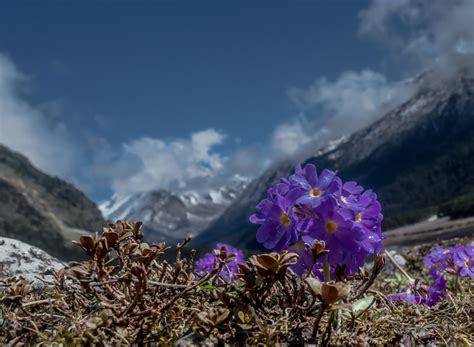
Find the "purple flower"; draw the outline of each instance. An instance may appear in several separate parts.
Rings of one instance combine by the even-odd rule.
[[[474,246],[457,246],[452,248],[452,254],[454,266],[456,271],[460,277],[465,278],[474,278]]]
[[[320,258],[314,265],[313,262],[314,262],[312,253],[308,246],[305,244],[303,240],[300,240],[286,248],[289,252],[296,253],[299,257],[298,262],[290,268],[297,274],[301,276],[307,273],[309,269],[312,269],[312,273],[321,280],[325,280],[324,279],[322,264]],[[331,278],[334,273],[334,269],[333,266],[330,270]]]
[[[301,195],[296,202],[303,204],[307,204],[316,207],[323,201],[325,197],[331,194],[339,195],[340,193],[342,183],[339,177],[337,177],[335,172],[325,169],[324,169],[318,177],[316,166],[312,164],[307,164],[303,169],[300,164],[296,167],[294,175],[290,176],[289,181],[293,186],[299,189]]]
[[[295,198],[299,192],[295,189],[291,189],[287,190],[281,186],[277,185],[276,189],[269,191],[269,198],[262,201],[256,207],[257,213],[250,217],[250,222],[257,224],[261,224],[257,232],[256,238],[258,242],[263,244],[264,247],[277,251],[281,251],[288,245],[294,243],[298,240],[297,231],[297,221],[294,215],[293,209]]]
[[[429,306],[433,306],[446,297],[446,280],[444,276],[440,276],[435,279],[429,288],[427,292],[427,297],[424,301],[425,304]]]
[[[423,302],[423,300],[421,296],[407,292],[403,292],[391,295],[390,296],[389,294],[388,299],[394,302],[401,303],[415,304],[419,304]]]
[[[362,192],[363,188],[354,182],[349,182],[344,184],[340,200],[338,201],[341,206],[344,207],[348,218],[352,218],[356,222],[360,224],[364,230],[372,246],[370,253],[380,253],[383,249],[381,225],[383,217],[381,210],[381,206],[377,198],[376,194],[369,190]]]
[[[452,274],[456,274],[463,278],[474,278],[474,246],[457,246],[446,248],[444,248],[437,246],[434,250],[424,257],[424,262],[433,278],[437,278],[445,271]]]
[[[434,278],[438,277],[447,267],[449,263],[451,249],[447,248],[443,248],[437,245],[434,250],[424,257],[424,263],[429,269],[430,275]]]
[[[238,249],[226,244],[218,243],[215,248],[213,252],[206,253],[203,257],[196,261],[196,272],[201,275],[211,272],[214,268],[218,266],[219,262],[216,253],[223,248],[225,248],[228,258],[231,254],[235,256],[229,261],[226,264],[222,269],[220,276],[227,281],[233,282],[237,273],[239,268],[239,264],[243,264],[245,261],[245,259],[242,251]]]
[[[288,178],[284,178],[277,184],[267,190],[267,198],[259,203],[256,208],[256,213],[250,217],[250,222],[261,225],[256,234],[257,241],[267,248],[275,251],[288,250],[296,253],[300,256],[298,262],[293,268],[296,273],[301,274],[306,273],[313,263],[312,254],[303,244],[312,244],[316,240],[325,241],[328,260],[332,271],[339,265],[343,267],[346,274],[356,272],[364,263],[368,255],[381,252],[383,248],[381,226],[382,216],[380,204],[375,193],[360,186],[355,182],[347,182],[343,184],[335,172],[325,169],[319,175],[314,164],[308,164],[303,167],[299,164],[296,168],[295,173]],[[318,274],[322,264],[316,264],[312,269]]]
[[[442,300],[446,297],[446,280],[443,276],[439,276],[434,280],[426,292],[421,289],[417,289],[417,294],[410,293],[413,291],[413,287],[409,288],[407,291],[388,296],[389,300],[400,303],[404,302],[410,304],[423,304],[429,306],[433,306]]]
[[[358,182],[352,181],[348,181],[343,184],[342,188],[341,195],[347,197],[352,196],[350,195],[356,196],[360,195],[364,190],[365,189],[361,186],[356,183]]]
[[[300,276],[306,273],[309,268],[313,265],[313,257],[310,250],[307,248],[302,240],[300,240],[287,248],[288,251],[298,254],[299,258],[297,263],[291,267],[294,272]]]
[[[352,211],[338,207],[334,198],[330,198],[324,202],[315,210],[318,216],[307,233],[303,234],[302,239],[306,242],[311,243],[315,240],[320,240],[324,241],[329,252],[328,257],[329,263],[334,266],[339,265],[346,265],[346,273],[356,272],[364,263],[366,257],[373,249],[371,241],[367,237],[364,228],[352,219]]]

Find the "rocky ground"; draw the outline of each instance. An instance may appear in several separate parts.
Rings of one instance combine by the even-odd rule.
[[[52,273],[62,268],[64,264],[40,249],[20,241],[4,237],[0,237],[0,279],[2,279],[13,276],[21,276],[29,280],[36,281],[40,278],[48,281],[52,281]]]

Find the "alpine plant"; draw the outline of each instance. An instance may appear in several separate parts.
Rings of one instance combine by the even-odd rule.
[[[348,275],[358,271],[368,256],[382,252],[383,248],[381,225],[382,217],[381,206],[374,192],[363,187],[352,181],[344,183],[333,171],[325,169],[318,174],[315,164],[308,164],[303,167],[298,164],[293,175],[287,178],[282,178],[280,182],[267,191],[267,197],[256,206],[256,213],[249,218],[251,222],[260,225],[255,239],[266,248],[277,252],[285,250],[299,254],[298,262],[292,266],[293,271],[301,276],[311,271],[320,278],[322,262],[329,262],[331,274],[338,265]],[[311,246],[319,241],[324,241],[327,252],[325,256],[314,261]]]
[[[458,276],[462,278],[474,278],[474,246],[465,245],[467,246],[456,246],[444,248],[438,246],[430,253],[424,257],[424,263],[429,269],[429,273],[434,279],[446,273]]]
[[[446,275],[456,276],[460,278],[474,278],[474,247],[469,245],[465,246],[456,246],[444,248],[438,246],[432,251],[424,257],[424,263],[427,268],[429,273],[432,277],[432,282],[428,290],[424,291],[420,289],[410,288],[405,292],[389,296],[389,299],[396,302],[402,302],[410,304],[424,304],[430,306],[434,305],[446,298],[446,293],[447,289],[446,284]]]
[[[239,269],[239,265],[245,263],[244,255],[242,251],[227,244],[218,243],[212,252],[206,253],[203,257],[196,261],[195,268],[197,274],[202,276],[206,274],[211,273],[214,269],[219,268],[220,262],[217,256],[224,250],[226,253],[227,258],[219,274],[225,281],[230,282],[234,281]]]

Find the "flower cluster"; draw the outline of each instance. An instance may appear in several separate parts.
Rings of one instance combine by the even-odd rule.
[[[465,278],[474,278],[474,246],[457,246],[445,248],[437,246],[434,250],[424,257],[424,263],[428,268],[433,281],[427,291],[418,290],[416,295],[412,290],[389,296],[389,299],[396,302],[405,302],[410,304],[421,303],[430,306],[434,305],[446,297],[446,281],[445,274],[449,274]]]
[[[284,178],[277,184],[267,191],[267,197],[256,206],[256,213],[250,217],[251,223],[260,224],[256,237],[257,241],[265,247],[274,251],[287,250],[299,254],[299,262],[292,269],[300,275],[310,270],[319,276],[320,262],[314,267],[313,253],[310,248],[316,241],[324,241],[328,253],[326,255],[332,270],[339,265],[348,274],[358,271],[368,255],[379,253],[383,250],[381,227],[382,216],[380,204],[375,193],[370,190],[366,190],[355,182],[342,182],[335,172],[325,169],[319,175],[314,164],[308,164],[303,167],[299,165],[295,168],[295,173],[288,178]]]
[[[220,263],[220,259],[218,259],[218,255],[222,255],[224,250],[226,256],[224,260],[225,263],[222,267],[221,271],[219,275],[226,281],[233,282],[238,271],[239,265],[245,263],[244,255],[242,251],[227,244],[218,243],[213,251],[213,252],[206,253],[203,257],[196,261],[196,272],[200,275],[211,273],[214,269],[218,268]]]
[[[445,272],[450,274],[457,275],[462,278],[474,278],[474,246],[457,246],[445,248],[437,246],[433,251],[424,257],[424,263],[429,268],[429,272],[433,278],[436,278],[443,275]]]
[[[416,288],[412,285],[409,289],[403,292],[388,296],[389,300],[400,303],[417,304],[424,304],[428,306],[433,306],[446,297],[446,280],[443,275],[434,279],[434,280],[429,288],[426,290],[422,288]]]

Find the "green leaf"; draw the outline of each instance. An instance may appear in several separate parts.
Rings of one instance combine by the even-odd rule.
[[[375,299],[374,296],[368,296],[355,301],[352,305],[352,309],[356,317],[358,317],[368,310],[372,304],[373,304]]]

